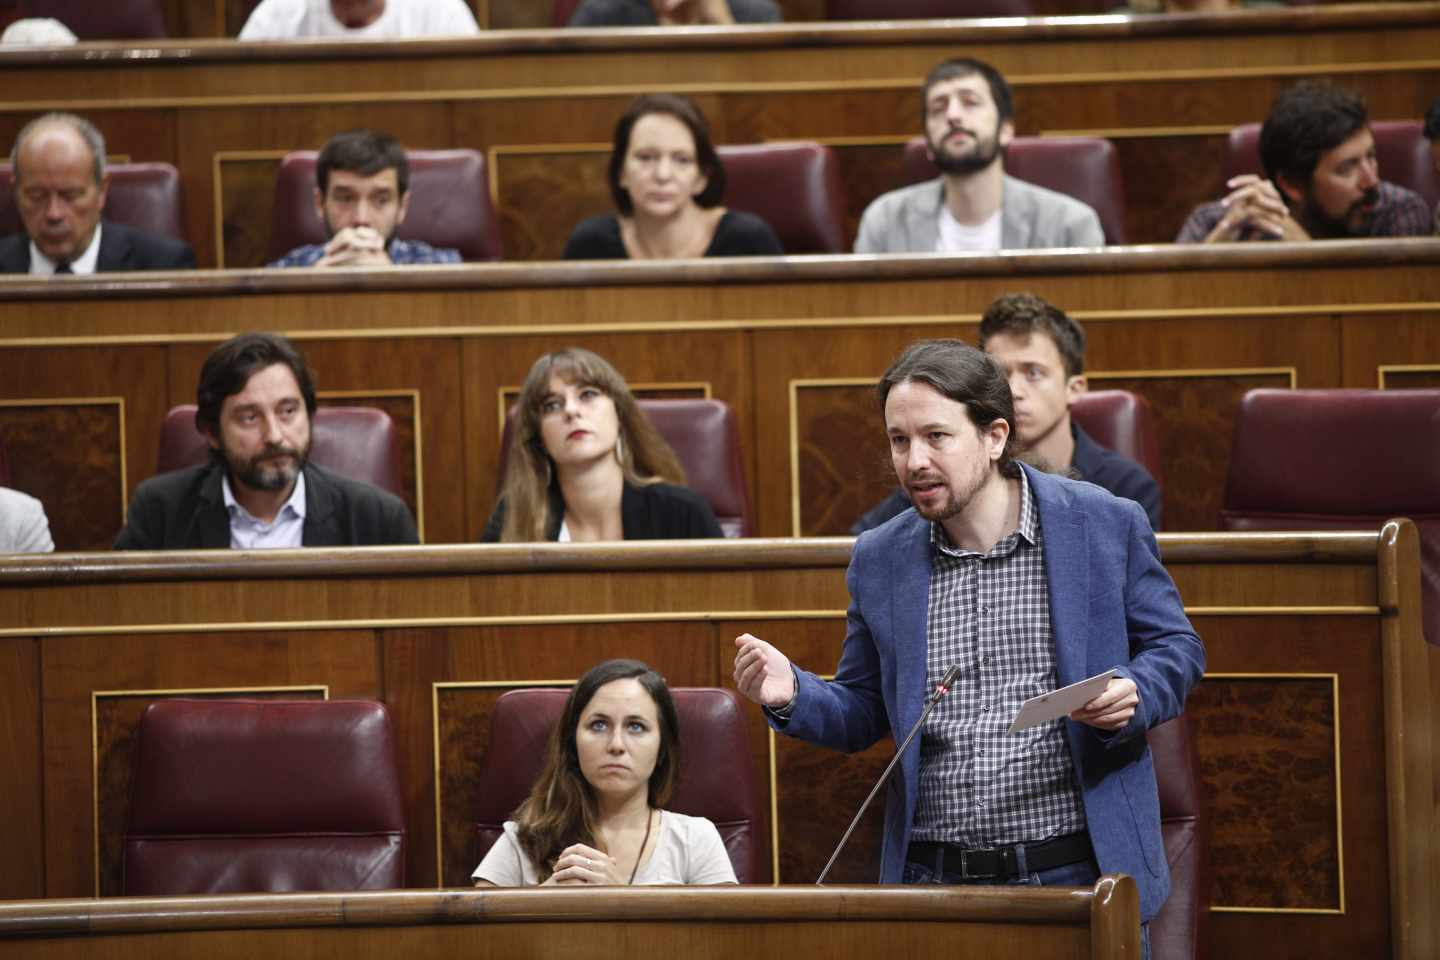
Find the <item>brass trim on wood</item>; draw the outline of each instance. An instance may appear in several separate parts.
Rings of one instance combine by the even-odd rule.
[[[1377,367],[1377,389],[1387,389],[1386,376],[1391,373],[1429,373],[1440,372],[1440,364],[1382,364]]]

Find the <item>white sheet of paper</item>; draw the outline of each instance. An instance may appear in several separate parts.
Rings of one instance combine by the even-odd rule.
[[[1051,692],[1034,697],[1024,702],[1007,731],[1008,735],[1065,716],[1096,697],[1103,691],[1109,680],[1117,674],[1113,668],[1102,673]]]

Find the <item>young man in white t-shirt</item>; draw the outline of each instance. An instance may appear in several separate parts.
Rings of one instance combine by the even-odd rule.
[[[478,35],[479,28],[465,0],[262,0],[249,17],[238,38],[245,41],[330,38],[416,38]]]
[[[1045,247],[1103,246],[1104,238],[1097,212],[1077,199],[1009,177],[1004,173],[1003,152],[1014,136],[1014,103],[1008,83],[995,68],[979,60],[960,58],[943,62],[930,71],[922,89],[922,107],[927,153],[941,172],[940,178],[887,193],[869,205],[862,218],[855,246],[855,253],[903,253],[954,252]]]

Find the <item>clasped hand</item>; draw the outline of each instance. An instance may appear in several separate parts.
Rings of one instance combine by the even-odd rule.
[[[543,885],[625,885],[629,880],[619,875],[614,858],[589,846],[577,843],[566,848],[557,859],[554,871]]]
[[[1222,202],[1225,208],[1223,217],[1205,238],[1206,243],[1238,241],[1246,228],[1253,228],[1278,239],[1289,241],[1304,241],[1310,239],[1309,235],[1293,218],[1288,207],[1273,183],[1269,180],[1253,174],[1244,174],[1230,179],[1226,185],[1231,191]]]
[[[322,267],[349,266],[387,266],[391,264],[384,239],[378,231],[366,226],[341,228],[326,244],[323,257],[315,264]]]

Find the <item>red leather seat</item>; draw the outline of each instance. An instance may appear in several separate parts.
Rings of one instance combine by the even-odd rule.
[[[826,0],[827,19],[853,21],[930,19],[936,18],[1027,17],[1035,15],[1034,4],[1029,0]]]
[[[457,249],[465,261],[496,261],[503,256],[498,220],[492,202],[484,158],[478,151],[466,149],[426,151],[406,150],[410,173],[410,201],[407,216],[397,232],[401,239],[424,241],[436,247]],[[314,203],[316,151],[296,151],[283,158],[276,180],[268,259],[275,260],[296,247],[326,241],[326,232]]]
[[[398,445],[394,424],[386,412],[368,407],[320,406],[312,420],[312,447],[310,460],[344,477],[365,482],[403,497],[399,468]],[[196,408],[194,404],[176,406],[168,412],[162,424],[156,473],[164,473],[205,462],[211,449],[206,439],[196,428],[194,422]]]
[[[1163,486],[1158,438],[1152,408],[1144,396],[1122,390],[1096,390],[1079,394],[1071,404],[1070,411],[1075,422],[1098,443],[1113,450],[1142,465],[1158,483]]]
[[[106,170],[112,180],[102,216],[106,219],[149,232],[185,240],[183,207],[178,170],[171,165],[164,163],[128,163],[124,164],[107,164]],[[0,237],[24,230],[14,203],[14,179],[10,164],[0,164]]]
[[[787,254],[846,253],[844,218],[845,198],[837,163],[830,148],[810,141],[721,146],[717,150],[726,172],[725,206],[760,216],[775,230]]]
[[[164,17],[165,0],[108,0],[102,3],[91,0],[23,0],[19,5],[22,17],[51,18],[61,21],[80,41],[101,40],[129,40],[165,38],[169,36]]]
[[[1106,139],[1077,137],[1015,137],[1004,153],[1005,172],[1018,179],[1074,197],[1092,207],[1098,214],[1107,244],[1121,245],[1127,243],[1125,194],[1118,155],[1113,145]],[[906,144],[902,173],[906,184],[922,182],[939,176],[939,172],[927,155],[927,146],[924,137],[915,137]]]
[[[1255,390],[1244,395],[1236,419],[1221,518],[1223,530],[1297,530],[1376,529],[1389,518],[1407,517],[1414,521],[1420,533],[1422,614],[1426,639],[1440,645],[1440,454],[1440,390],[1335,390]]]
[[[123,849],[125,895],[183,895],[218,893],[363,890],[403,887],[405,831],[402,793],[389,714],[383,704],[364,701],[256,701],[250,700],[162,700],[146,708],[138,733],[139,755],[134,798]]]
[[[739,883],[761,883],[770,880],[762,859],[763,809],[751,757],[745,706],[733,690],[713,688],[672,688],[680,723],[681,769],[668,810],[710,819],[721,833]],[[478,781],[485,786],[476,808],[478,844],[474,861],[477,865],[502,833],[503,825],[530,791],[546,760],[548,737],[561,714],[568,691],[563,689],[525,689],[507,692],[497,700],[490,721],[490,741],[481,762]]]
[[[732,409],[722,401],[710,399],[637,399],[638,405],[668,444],[673,448],[685,471],[687,485],[705,498],[710,505],[726,537],[750,536],[753,520],[736,422]],[[514,412],[513,407],[507,414],[499,458],[497,488],[503,484],[511,438]]]
[[[1379,173],[1382,179],[1418,192],[1431,207],[1440,202],[1440,175],[1435,170],[1429,142],[1423,135],[1423,124],[1418,121],[1381,121],[1370,124],[1375,140]],[[1251,123],[1234,128],[1229,135],[1222,180],[1246,173],[1261,174],[1263,169],[1259,151],[1260,123]]]
[[[1160,798],[1162,839],[1170,871],[1172,888],[1170,897],[1148,928],[1153,960],[1201,960],[1209,956],[1208,935],[1211,878],[1208,851],[1209,836],[1208,821],[1200,779],[1199,763],[1189,716],[1185,714],[1151,729],[1147,735],[1155,768]]]

